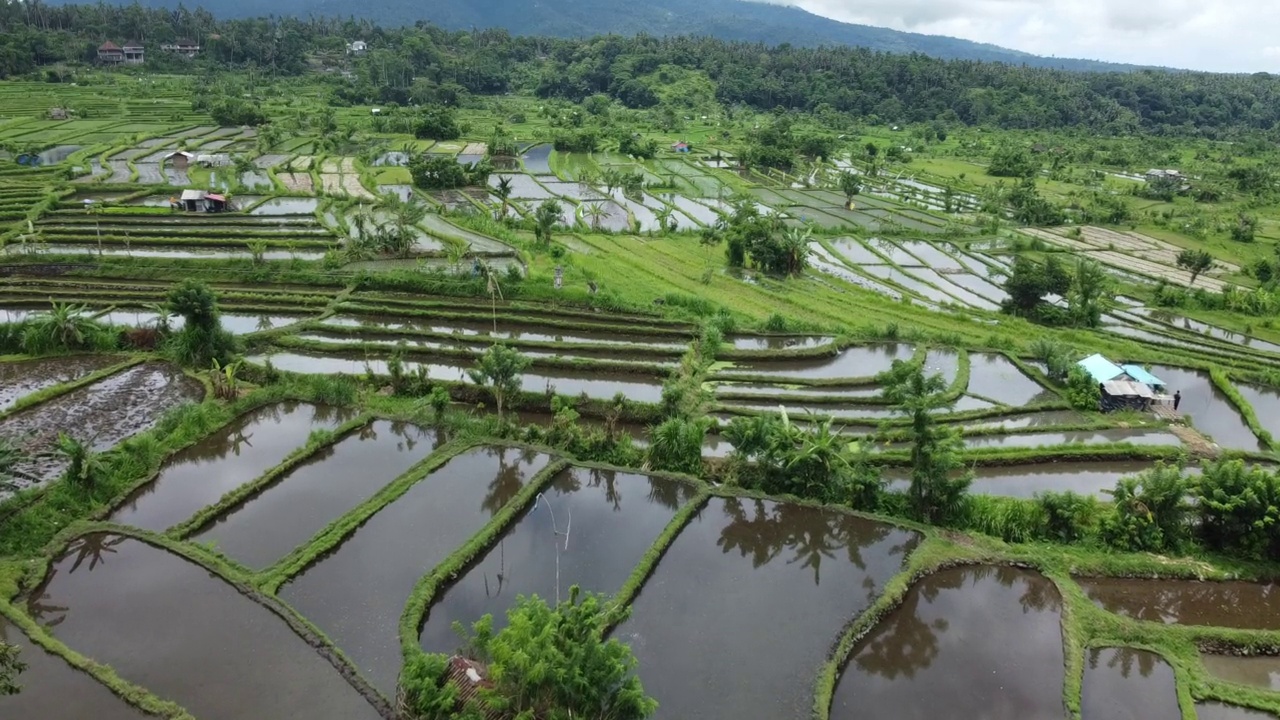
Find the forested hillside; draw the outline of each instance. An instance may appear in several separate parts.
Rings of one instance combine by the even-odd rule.
[[[248,0],[233,0],[217,5],[216,14],[221,18],[250,18],[264,13],[305,18],[313,16],[366,19],[392,27],[424,22],[455,30],[499,28],[520,35],[578,38],[604,34],[672,36],[677,35],[707,36],[722,40],[807,47],[823,45],[845,45],[898,53],[920,53],[940,58],[994,61],[1077,70],[1128,70],[1131,66],[1076,59],[1042,57],[993,45],[947,37],[897,31],[892,29],[838,22],[795,8],[748,0],[657,0],[641,3],[610,0],[442,0],[425,3],[408,0],[378,0],[353,4],[336,0],[282,0],[267,7]],[[142,0],[143,6],[178,10],[182,0]]]
[[[40,65],[69,61],[93,61],[97,46],[106,39],[140,38],[154,44],[177,37],[193,37],[206,47],[193,67],[249,66],[280,74],[304,73],[310,60],[333,67],[350,62],[355,71],[349,79],[334,78],[334,102],[461,103],[468,96],[524,91],[543,97],[580,101],[596,93],[610,96],[635,109],[659,106],[664,93],[694,86],[701,101],[766,110],[780,107],[885,123],[938,122],[1007,128],[1079,128],[1116,134],[1146,131],[1218,137],[1235,129],[1271,130],[1280,119],[1280,81],[1267,74],[1246,76],[1150,71],[1131,73],[1084,73],[876,52],[862,48],[803,48],[727,42],[708,38],[602,37],[580,40],[512,36],[505,31],[450,32],[433,27],[385,28],[363,21],[280,18],[220,21],[204,10],[175,12],[111,6],[28,6],[10,3],[0,18],[0,76],[28,73]],[[149,68],[193,70],[192,64],[152,52]],[[344,55],[346,41],[359,38],[369,42],[369,54],[353,60]]]

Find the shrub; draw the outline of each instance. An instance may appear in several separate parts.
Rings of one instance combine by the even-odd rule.
[[[1037,494],[1034,499],[1041,511],[1044,523],[1041,534],[1042,538],[1056,542],[1069,543],[1078,542],[1097,533],[1101,518],[1102,504],[1095,498],[1068,491],[1066,492],[1046,492]]]
[[[677,417],[672,417],[650,430],[650,446],[648,454],[649,465],[654,469],[673,472],[696,473],[701,469],[701,456],[703,443],[711,423],[709,418],[688,419]]]
[[[1098,410],[1101,400],[1101,391],[1099,386],[1085,369],[1077,365],[1072,365],[1067,375],[1066,395],[1068,401],[1073,408],[1080,410],[1094,411]]]
[[[1280,551],[1280,482],[1275,473],[1256,467],[1246,468],[1242,460],[1225,460],[1204,466],[1202,476],[1193,489],[1198,519],[1198,534],[1207,545],[1216,550],[1229,551],[1254,559],[1275,559]]]
[[[1107,543],[1121,550],[1158,552],[1182,548],[1189,535],[1188,518],[1191,508],[1186,496],[1188,486],[1180,468],[1159,463],[1156,467],[1135,477],[1121,478],[1113,492],[1113,507],[1111,515],[1102,518],[1102,536]]]

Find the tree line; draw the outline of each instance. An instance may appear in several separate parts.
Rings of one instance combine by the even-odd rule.
[[[346,41],[362,38],[371,51],[355,61],[359,71],[344,87],[349,100],[402,101],[433,87],[448,97],[521,91],[579,102],[601,93],[636,109],[658,106],[664,88],[659,69],[680,68],[710,80],[721,105],[766,110],[780,108],[894,123],[945,122],[1013,129],[1080,128],[1116,134],[1146,132],[1217,137],[1241,130],[1270,130],[1280,124],[1280,79],[1269,74],[1239,75],[1145,71],[1130,73],[1086,73],[886,53],[851,47],[803,48],[723,41],[700,37],[603,36],[585,39],[514,37],[504,30],[450,32],[424,24],[403,28],[383,28],[369,22],[328,18],[263,18],[221,21],[204,9],[165,10],[101,5],[46,5],[37,1],[0,4],[0,77],[25,74],[52,63],[92,60],[97,45],[108,39],[153,42],[189,36],[207,49],[191,66],[197,68],[253,67],[280,74],[302,74],[314,54],[343,55]],[[159,63],[182,63],[174,58],[156,58]]]

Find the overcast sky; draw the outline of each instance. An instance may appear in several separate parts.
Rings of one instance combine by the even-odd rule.
[[[946,35],[995,44],[1045,56],[1071,57],[1229,72],[1280,71],[1280,3],[1275,0],[972,0],[773,0],[838,20],[930,34]]]

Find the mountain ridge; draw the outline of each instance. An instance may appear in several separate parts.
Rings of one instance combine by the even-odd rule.
[[[336,0],[284,0],[272,4],[270,14],[285,16],[321,16],[370,20],[382,25],[410,25],[421,20],[450,30],[501,28],[514,34],[580,38],[600,35],[711,36],[721,40],[804,47],[845,45],[896,53],[917,53],[943,59],[983,61],[1091,72],[1126,72],[1152,68],[1086,59],[1047,57],[994,45],[945,36],[914,33],[880,27],[845,23],[820,16],[801,8],[753,0],[653,0],[643,3],[629,3],[618,0],[446,0],[424,4],[410,0],[370,0],[354,5]],[[209,11],[221,19],[263,16],[263,5],[252,0],[225,0]],[[142,6],[176,9],[183,0],[142,0]]]

